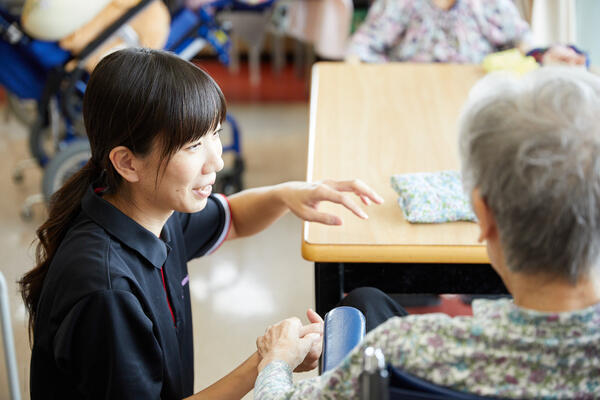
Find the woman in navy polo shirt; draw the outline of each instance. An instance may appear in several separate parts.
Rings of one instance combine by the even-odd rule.
[[[365,202],[381,203],[380,197],[360,181],[318,183],[291,182],[242,192],[229,198],[211,193],[216,174],[223,166],[219,131],[226,114],[225,100],[218,86],[210,77],[194,65],[166,52],[141,49],[127,49],[110,54],[98,64],[87,86],[83,107],[84,119],[93,157],[52,198],[48,220],[38,229],[37,266],[21,278],[21,289],[29,314],[33,342],[30,385],[32,398],[179,399],[193,394],[193,337],[187,262],[215,250],[224,240],[251,235],[264,229],[289,210],[303,219],[334,225],[342,223],[338,217],[317,211],[318,202],[325,200],[340,203],[362,218],[367,216],[344,192],[353,192]],[[198,398],[240,398],[253,387],[260,356],[255,353],[230,374],[198,394]],[[300,369],[313,368],[320,352],[320,317],[309,311],[310,324],[301,328],[307,344],[314,348]]]

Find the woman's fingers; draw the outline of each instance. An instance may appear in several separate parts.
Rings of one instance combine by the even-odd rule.
[[[353,192],[362,199],[364,195],[363,202],[368,205],[365,201],[365,199],[375,202],[377,204],[381,204],[384,202],[383,198],[379,195],[372,189],[366,184],[362,181],[358,179],[342,181],[324,181],[324,183],[339,191],[349,192]]]
[[[364,205],[369,205],[373,202],[381,204],[384,200],[363,182],[357,179],[346,181],[324,181],[317,183],[290,183],[285,202],[293,213],[300,218],[307,221],[321,223],[327,225],[342,225],[343,222],[341,218],[331,214],[318,211],[318,206],[320,202],[327,201],[342,205],[361,219],[368,219],[368,215],[365,212],[353,199],[347,192],[351,192],[358,196]]]
[[[302,337],[306,336],[308,334],[314,333],[320,335],[324,334],[323,333],[323,323],[322,323],[316,322],[318,323],[313,323],[302,326],[299,331],[299,336]]]
[[[341,218],[331,214],[320,212],[315,209],[309,207],[305,207],[298,216],[303,219],[310,222],[316,222],[321,223],[327,225],[342,225],[343,222]]]
[[[360,218],[364,219],[368,219],[368,215],[353,201],[345,194],[335,190],[330,189],[327,200],[337,203],[342,205],[352,212]]]
[[[341,218],[331,214],[321,212],[316,209],[316,205],[322,201],[328,201],[342,205],[360,218],[364,219],[368,219],[368,215],[345,194],[335,190],[326,185],[323,185],[312,193],[312,199],[299,210],[295,210],[296,215],[305,220],[311,222],[317,222],[329,225],[341,225],[343,221]]]

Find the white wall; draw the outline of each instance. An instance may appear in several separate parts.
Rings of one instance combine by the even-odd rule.
[[[583,50],[587,51],[590,56],[591,64],[596,67],[600,66],[600,1],[596,0],[576,0],[576,37],[575,42],[577,46]]]

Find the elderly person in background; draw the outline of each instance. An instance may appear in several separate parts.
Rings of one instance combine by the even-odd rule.
[[[298,336],[300,322],[293,319],[275,325],[256,341],[262,358],[255,388],[255,400],[359,397],[358,378],[362,370],[364,349],[369,346],[381,348],[387,360],[396,367],[438,384],[465,391],[508,398],[600,398],[600,290],[598,278],[600,253],[600,79],[584,70],[553,67],[536,70],[520,80],[506,76],[491,75],[483,79],[472,91],[460,121],[460,149],[465,187],[470,194],[480,229],[479,241],[485,241],[491,263],[515,300],[474,300],[472,317],[451,317],[441,314],[412,315],[391,318],[367,334],[363,342],[336,368],[318,377],[292,384],[291,372],[305,356],[308,346]],[[379,309],[392,302],[379,291],[366,288],[350,294],[349,304],[371,300]],[[388,315],[398,314],[398,309],[391,306]]]
[[[518,48],[525,53],[531,49],[531,34],[527,22],[522,19],[517,9],[511,0],[376,0],[370,8],[366,20],[352,37],[347,52],[347,59],[357,58],[367,62],[407,61],[428,62],[480,63],[487,54],[509,48]],[[579,54],[569,47],[561,45],[553,45],[538,57],[542,63],[560,63],[574,65],[585,65],[585,56]]]

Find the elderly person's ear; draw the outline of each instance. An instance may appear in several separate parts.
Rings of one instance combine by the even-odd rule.
[[[481,242],[497,237],[497,228],[495,218],[485,199],[481,195],[478,188],[472,190],[472,203],[473,209],[477,217],[480,230],[480,235],[477,241]]]

